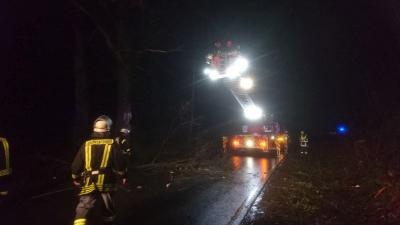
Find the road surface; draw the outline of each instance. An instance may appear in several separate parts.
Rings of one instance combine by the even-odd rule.
[[[232,156],[229,161],[231,170],[215,179],[196,178],[179,188],[166,191],[141,190],[136,188],[132,191],[119,191],[116,195],[118,212],[116,224],[127,225],[133,224],[151,225],[235,225],[240,223],[251,204],[258,194],[279,160],[272,158],[257,158],[245,156]],[[73,190],[68,190],[26,201],[9,212],[6,218],[9,224],[50,225],[71,225],[76,199]]]

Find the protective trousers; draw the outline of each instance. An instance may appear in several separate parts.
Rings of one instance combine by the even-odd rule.
[[[101,208],[102,214],[102,219],[105,224],[112,224],[115,217],[115,214],[113,202],[110,193],[106,192],[102,193],[92,193],[85,195],[80,196],[79,202],[76,208],[76,213],[74,223],[74,225],[86,225],[88,217],[93,210],[95,206],[99,204]],[[91,216],[94,218],[100,218],[96,216]]]

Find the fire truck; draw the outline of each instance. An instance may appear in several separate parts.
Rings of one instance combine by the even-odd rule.
[[[280,126],[278,122],[267,122],[260,124],[243,125],[241,133],[223,137],[223,148],[224,152],[232,154],[263,154],[273,156],[279,156],[286,153],[288,148],[288,136],[287,132],[281,132]]]
[[[215,82],[221,80],[226,87],[237,101],[243,110],[244,115],[250,124],[242,126],[242,133],[223,137],[223,148],[225,152],[239,153],[240,152],[249,152],[270,153],[275,155],[279,155],[286,151],[287,147],[287,134],[281,132],[279,123],[273,122],[271,118],[266,118],[261,107],[254,103],[250,93],[253,88],[254,82],[252,78],[248,74],[250,63],[242,54],[239,47],[234,45],[230,40],[224,45],[217,41],[214,45],[215,47],[212,54],[207,55],[206,60],[207,67],[205,68],[204,73],[211,81]]]

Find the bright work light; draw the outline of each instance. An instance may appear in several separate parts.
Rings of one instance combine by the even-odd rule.
[[[252,79],[247,77],[243,78],[242,79],[241,77],[240,82],[239,84],[242,89],[247,90],[251,89],[253,87],[254,83]]]
[[[243,72],[246,71],[249,65],[248,61],[246,61],[248,60],[242,57],[238,57],[240,58],[237,58],[233,65],[233,66],[237,68],[239,72]]]
[[[204,74],[208,75],[208,76],[212,81],[217,80],[221,78],[222,78],[218,71],[215,69],[207,68],[205,69],[204,70]]]
[[[263,114],[263,112],[261,108],[255,105],[251,105],[253,106],[248,106],[248,107],[244,109],[244,114],[247,119],[252,120],[257,120],[261,118]]]
[[[248,61],[244,58],[242,57],[238,57],[226,70],[226,76],[232,79],[234,79],[240,76],[242,72],[246,71],[249,65]]]

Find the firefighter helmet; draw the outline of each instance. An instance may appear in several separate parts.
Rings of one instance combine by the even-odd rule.
[[[101,132],[106,132],[110,131],[112,124],[112,120],[107,116],[105,115],[101,115],[103,116],[99,116],[94,122],[93,127],[93,131],[96,132],[103,133]]]
[[[120,131],[121,133],[128,134],[130,133],[130,129],[128,128],[121,128]]]

